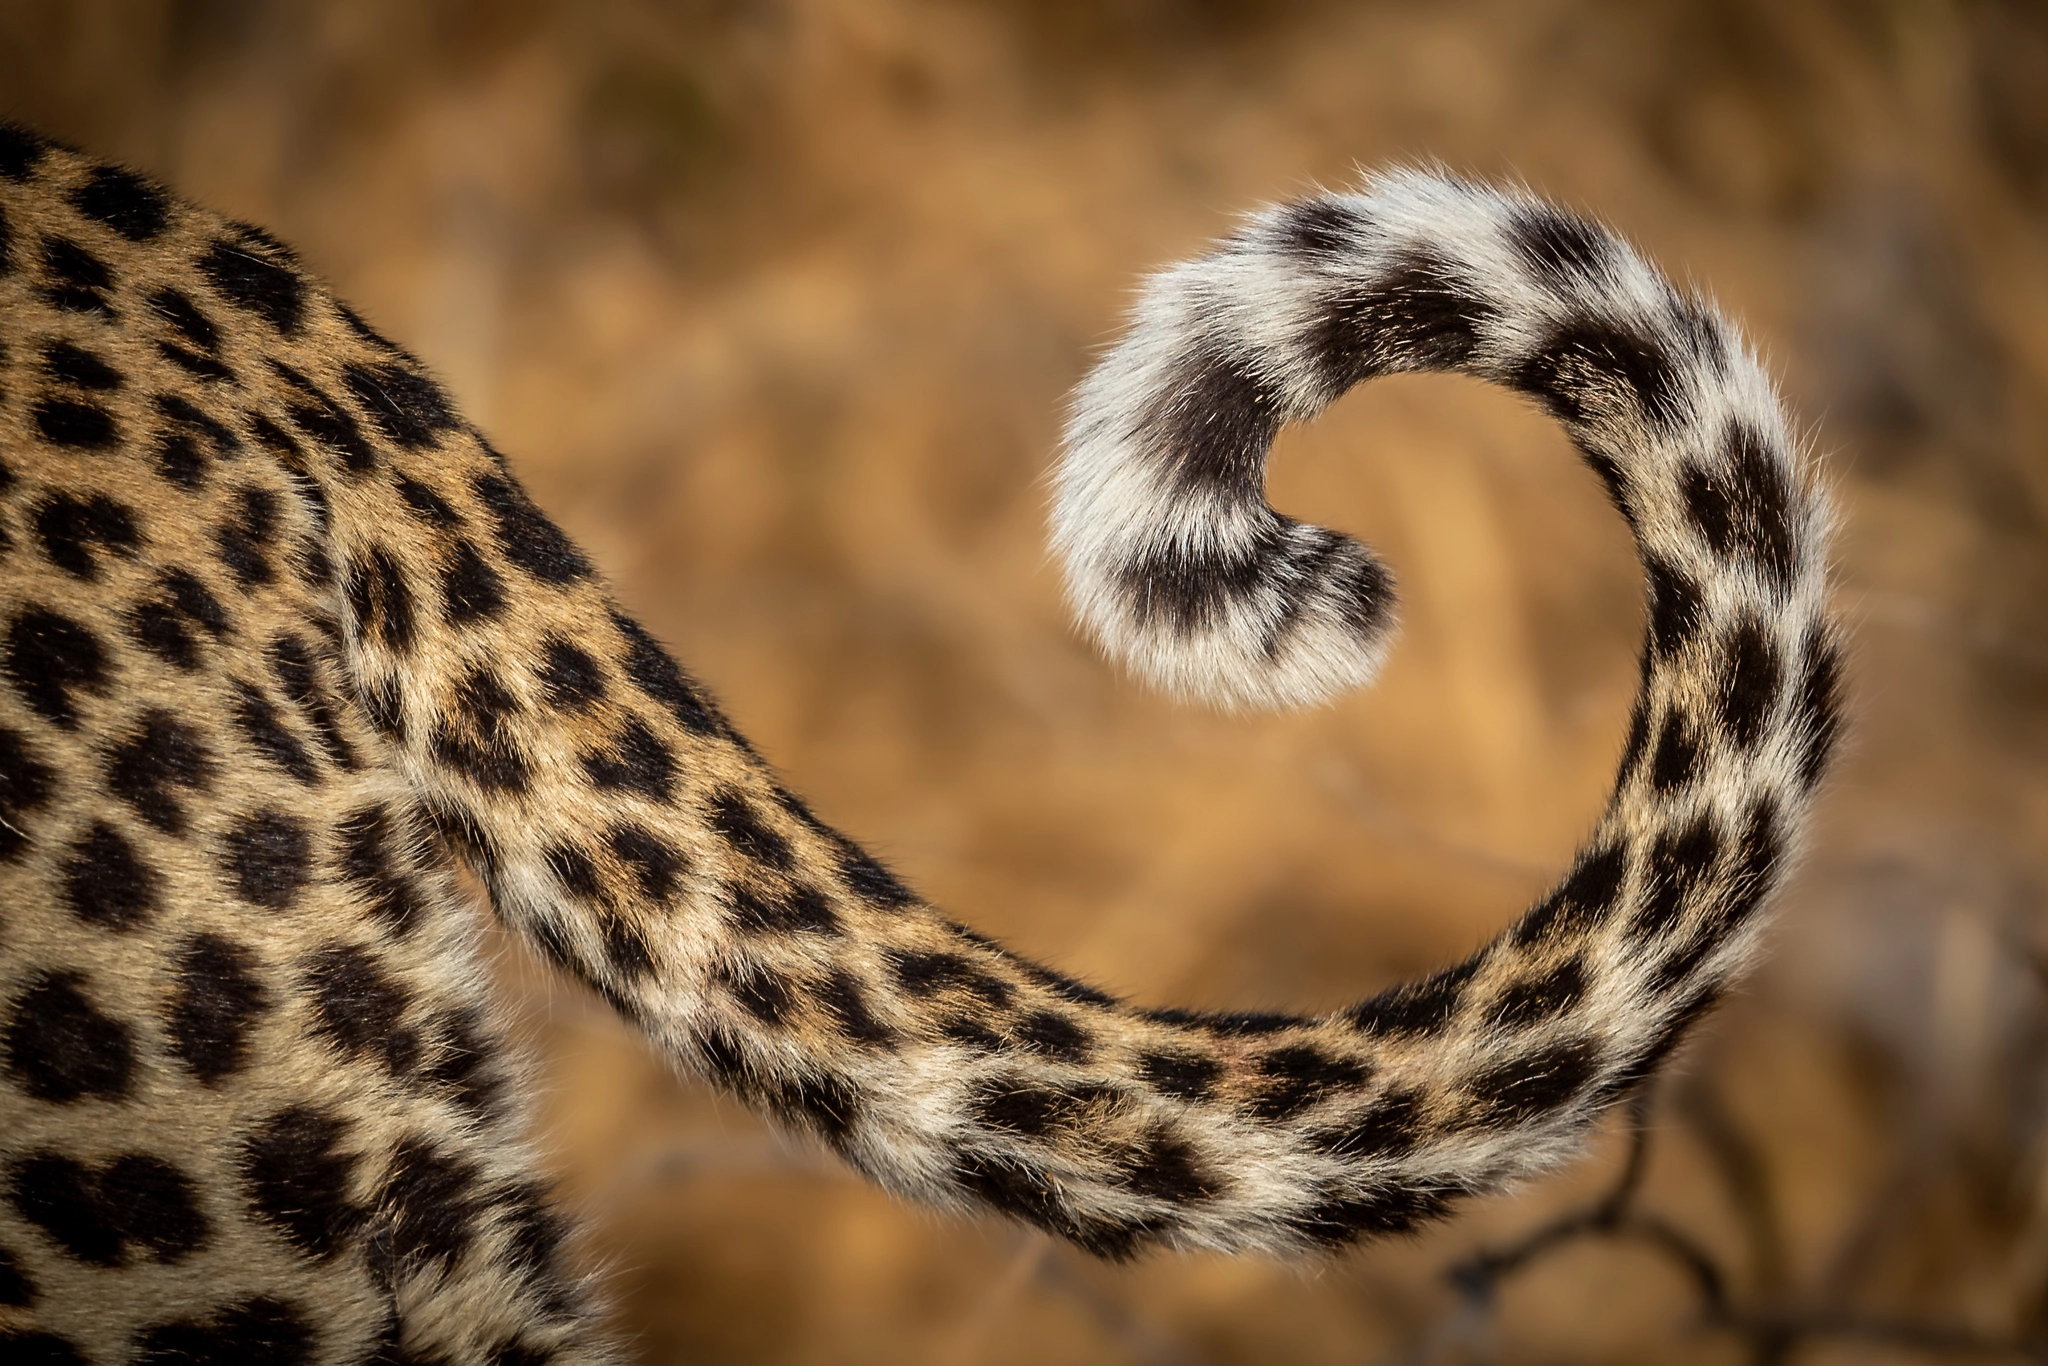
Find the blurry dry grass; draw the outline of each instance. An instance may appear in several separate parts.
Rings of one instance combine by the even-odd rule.
[[[1063,394],[1113,328],[1134,272],[1194,250],[1243,206],[1393,158],[1434,157],[1594,208],[1747,319],[1830,454],[1847,514],[1840,597],[1861,624],[1855,748],[1838,772],[1770,965],[1659,1093],[1629,1218],[1672,1229],[1727,1281],[1720,1322],[1687,1265],[1637,1238],[1566,1241],[1515,1267],[1480,1255],[1596,1198],[1622,1169],[1622,1125],[1592,1160],[1412,1243],[1370,1249],[1318,1270],[1180,1256],[1109,1269],[996,1224],[938,1220],[878,1195],[667,1071],[596,1006],[507,952],[507,974],[547,1060],[550,1133],[645,1360],[806,1362],[1908,1361],[1963,1357],[1988,1340],[2048,1341],[2048,1019],[2041,971],[2048,939],[2048,11],[2025,0],[1448,0],[1430,5],[1204,0],[453,0],[268,5],[242,0],[0,2],[0,106],[281,231],[373,318],[435,364],[559,517],[824,814],[881,847],[917,885],[968,922],[1148,1002],[1326,1008],[1466,951],[1540,889],[1594,815],[1620,738],[1640,606],[1626,539],[1557,431],[1507,397],[1459,381],[1382,382],[1282,442],[1276,501],[1373,538],[1405,575],[1406,639],[1378,691],[1311,715],[1231,721],[1176,708],[1118,681],[1069,637],[1040,545],[1043,484]],[[1876,1318],[1942,1326],[1924,1339],[1835,1331]]]

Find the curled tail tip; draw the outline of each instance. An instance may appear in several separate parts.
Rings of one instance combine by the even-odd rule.
[[[1079,623],[1105,653],[1152,686],[1179,697],[1234,711],[1291,709],[1316,705],[1370,682],[1385,658],[1395,627],[1395,592],[1391,574],[1368,548],[1347,536],[1271,514],[1260,525],[1210,536],[1196,545],[1092,534],[1085,516],[1063,522],[1057,544],[1064,558],[1069,599]]]

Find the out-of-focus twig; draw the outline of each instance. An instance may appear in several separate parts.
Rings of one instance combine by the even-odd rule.
[[[1698,1300],[1698,1327],[1733,1334],[1743,1343],[1753,1366],[1776,1366],[1806,1341],[1855,1341],[1948,1356],[2048,1362],[2048,1342],[1983,1333],[1963,1325],[1863,1313],[1829,1304],[1811,1305],[1779,1299],[1771,1278],[1760,1274],[1756,1281],[1769,1291],[1748,1302],[1731,1290],[1731,1279],[1707,1246],[1667,1219],[1636,1208],[1653,1134],[1645,1089],[1629,1109],[1630,1147],[1620,1175],[1597,1200],[1540,1226],[1503,1247],[1482,1251],[1449,1268],[1444,1275],[1456,1294],[1453,1306],[1388,1358],[1390,1366],[1428,1366],[1461,1347],[1471,1351],[1486,1344],[1502,1282],[1562,1246],[1587,1238],[1626,1240],[1657,1252],[1686,1276]],[[1762,1160],[1725,1111],[1710,1111],[1708,1143],[1730,1176],[1730,1190],[1737,1203],[1755,1206],[1746,1214],[1752,1255],[1761,1270],[1783,1264]]]

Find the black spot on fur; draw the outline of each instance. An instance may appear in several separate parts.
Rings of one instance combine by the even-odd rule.
[[[231,712],[244,737],[256,752],[304,784],[313,785],[320,781],[320,772],[308,750],[283,722],[276,707],[260,689],[238,681]]]
[[[706,1030],[696,1035],[696,1047],[702,1061],[704,1073],[711,1079],[735,1094],[746,1096],[753,1092],[753,1078],[744,1056],[735,1042],[718,1030]]]
[[[1427,1132],[1422,1093],[1412,1090],[1391,1090],[1383,1095],[1353,1125],[1315,1137],[1316,1145],[1328,1151],[1355,1158],[1404,1156],[1415,1148]]]
[[[794,989],[787,977],[761,964],[750,964],[742,967],[730,969],[721,975],[727,993],[754,1017],[766,1024],[777,1025],[785,1022],[794,1004]]]
[[[1775,642],[1758,620],[1746,617],[1731,630],[1725,646],[1726,665],[1718,698],[1721,722],[1738,747],[1746,751],[1754,748],[1762,737],[1777,700],[1782,681],[1783,669]]]
[[[1137,1072],[1151,1086],[1163,1093],[1190,1102],[1200,1102],[1209,1098],[1215,1082],[1222,1073],[1221,1062],[1209,1055],[1179,1051],[1149,1051],[1140,1054],[1137,1060]]]
[[[632,716],[613,738],[609,748],[586,752],[579,756],[583,768],[594,784],[605,790],[638,792],[653,801],[666,802],[672,794],[677,765],[672,751],[642,719]]]
[[[563,585],[591,576],[593,569],[581,552],[534,504],[518,484],[504,475],[488,474],[477,477],[472,484],[477,496],[491,512],[496,523],[499,549],[507,559],[542,582]]]
[[[1332,198],[1316,197],[1287,205],[1281,212],[1274,230],[1279,247],[1292,254],[1314,258],[1345,258],[1357,252],[1360,239],[1371,223],[1358,209]]]
[[[1118,997],[1041,964],[1012,955],[991,943],[999,952],[1003,952],[1015,968],[1037,984],[1063,999],[1078,1004],[1105,1007],[1114,1007],[1120,1004]]]
[[[562,710],[580,713],[605,696],[606,689],[602,668],[590,655],[570,642],[557,637],[547,641],[543,648],[543,661],[535,673],[551,704]]]
[[[1340,615],[1359,635],[1372,635],[1383,629],[1392,611],[1392,577],[1360,547],[1343,536],[1275,515],[1257,536],[1230,551],[1191,556],[1177,550],[1161,551],[1136,560],[1119,570],[1119,582],[1140,622],[1163,621],[1179,634],[1213,628],[1259,589],[1277,591],[1283,612],[1272,625],[1265,645],[1269,653],[1276,652],[1307,607],[1334,594]]]
[[[19,1366],[85,1366],[85,1357],[71,1341],[52,1333],[33,1330],[0,1330],[0,1357]],[[4,254],[0,254],[0,267],[4,267]]]
[[[170,424],[158,437],[157,452],[160,473],[168,480],[188,490],[196,490],[204,484],[213,458],[232,459],[240,452],[241,440],[227,427],[184,399],[173,395],[158,395],[153,402]],[[212,456],[200,448],[201,437],[211,446]]]
[[[506,719],[519,715],[523,708],[519,701],[508,691],[495,671],[489,665],[479,665],[469,670],[456,688],[456,711],[478,734],[491,739],[501,737]]]
[[[1013,993],[1010,986],[964,956],[949,953],[898,949],[886,951],[884,956],[901,988],[915,996],[928,997],[946,990],[962,990],[977,996],[991,1006],[1001,1008],[1008,1004]]]
[[[159,340],[156,344],[159,354],[198,378],[230,384],[237,382],[234,372],[222,362],[213,357],[192,351],[167,341]]]
[[[495,1046],[476,1011],[465,1009],[444,1017],[438,1029],[443,1041],[440,1058],[428,1071],[429,1079],[451,1089],[457,1102],[476,1116],[491,1117],[497,1110],[505,1090],[505,1076],[495,1065]]]
[[[1314,1046],[1303,1044],[1282,1047],[1258,1056],[1253,1063],[1255,1070],[1268,1081],[1261,1091],[1250,1100],[1250,1111],[1257,1117],[1268,1122],[1284,1122],[1329,1095],[1359,1088],[1369,1077],[1369,1069],[1354,1060],[1330,1054]]]
[[[359,945],[332,943],[309,957],[304,967],[303,987],[312,1002],[319,1032],[329,1038],[345,1055],[356,1056],[383,1042],[396,1026],[411,999],[404,987],[383,969],[375,955]]]
[[[170,323],[184,339],[210,355],[218,355],[219,333],[217,327],[185,293],[172,288],[161,288],[147,298],[151,309]]]
[[[130,509],[102,493],[81,499],[67,494],[54,495],[43,502],[34,513],[34,526],[45,553],[51,562],[75,577],[90,581],[97,579],[99,566],[94,554],[95,548],[132,559],[140,541]]]
[[[31,1306],[37,1298],[37,1290],[33,1279],[12,1252],[0,1247],[0,1307],[23,1308]],[[6,1349],[9,1345],[8,1338],[0,1337],[0,1349]],[[5,1350],[0,1350],[0,1357],[5,1357]]]
[[[15,1001],[4,1037],[8,1073],[18,1089],[34,1099],[66,1104],[86,1097],[117,1101],[127,1096],[134,1070],[134,1044],[129,1026],[101,1012],[84,993],[85,975],[74,973],[44,973]]]
[[[381,805],[370,805],[351,812],[336,826],[337,864],[342,876],[367,897],[371,912],[400,938],[410,933],[425,911],[417,889],[401,870],[393,854],[401,840],[389,811]]]
[[[1777,803],[1768,796],[1757,800],[1746,817],[1736,853],[1735,867],[1718,908],[1714,932],[1725,935],[1748,921],[1760,908],[1774,887],[1783,851],[1782,835],[1779,829]]]
[[[1670,658],[1697,634],[1704,620],[1704,608],[1700,585],[1678,568],[1654,556],[1645,556],[1645,566],[1650,623],[1649,649],[1653,659]]]
[[[1794,723],[1801,747],[1800,775],[1802,783],[1810,789],[1818,783],[1838,740],[1842,724],[1842,691],[1840,654],[1834,642],[1817,628],[1802,644],[1803,663],[1794,702]]]
[[[424,1136],[404,1140],[393,1153],[390,1170],[379,1201],[380,1208],[391,1212],[392,1251],[402,1267],[424,1262],[450,1263],[461,1256],[475,1238],[479,1221],[487,1207],[479,1189],[481,1172],[475,1163],[449,1153]]]
[[[1447,1024],[1457,1009],[1465,984],[1477,970],[1477,959],[1440,971],[1422,982],[1390,989],[1347,1011],[1345,1016],[1360,1030],[1369,1034],[1397,1036],[1433,1033]]]
[[[302,433],[337,460],[348,474],[358,477],[376,469],[377,456],[355,420],[327,395],[279,362],[271,361],[272,368],[285,373],[287,379],[299,379],[304,401],[291,403],[286,415]]]
[[[1119,1167],[1118,1180],[1134,1193],[1178,1205],[1188,1205],[1212,1198],[1223,1188],[1223,1180],[1204,1166],[1195,1147],[1162,1127],[1149,1134]]]
[[[951,1014],[941,1018],[938,1028],[939,1036],[948,1041],[990,1055],[1003,1053],[1008,1047],[1007,1041],[978,1019],[966,1014]]]
[[[530,1283],[548,1299],[547,1311],[568,1316],[574,1312],[574,1299],[562,1283],[560,1253],[570,1234],[569,1222],[549,1204],[546,1188],[537,1182],[514,1185],[495,1201],[511,1230],[505,1254],[512,1265],[528,1277]]]
[[[252,411],[246,414],[250,432],[260,444],[273,453],[287,469],[305,469],[306,461],[304,452],[297,440],[274,423],[267,415]]]
[[[159,577],[159,597],[138,604],[129,621],[131,635],[149,651],[173,666],[189,672],[199,664],[198,641],[190,627],[201,626],[217,641],[230,632],[226,613],[209,589],[190,572],[172,568]]]
[[[241,1164],[254,1214],[274,1226],[301,1251],[320,1260],[338,1253],[363,1220],[363,1211],[350,1199],[349,1190],[357,1155],[341,1149],[348,1130],[344,1121],[305,1105],[285,1110],[258,1127],[242,1145]]]
[[[1288,1031],[1306,1022],[1292,1015],[1267,1012],[1206,1012],[1172,1008],[1143,1010],[1144,1017],[1162,1024],[1199,1028],[1211,1033],[1235,1037],[1258,1036]]]
[[[1575,1100],[1594,1076],[1601,1058],[1597,1048],[1586,1040],[1565,1040],[1479,1072],[1471,1084],[1473,1118],[1486,1127],[1519,1123],[1565,1106]]]
[[[460,525],[461,518],[440,495],[430,487],[402,474],[395,481],[395,488],[413,513],[428,524],[441,529],[448,529]]]
[[[1310,1240],[1331,1248],[1346,1246],[1363,1238],[1405,1233],[1448,1212],[1459,1193],[1453,1190],[1396,1185],[1366,1194],[1335,1192],[1302,1214],[1289,1219],[1289,1224]]]
[[[197,670],[199,666],[199,643],[186,628],[177,608],[166,602],[139,602],[129,618],[129,635],[133,635],[136,643],[163,661],[181,670]]]
[[[377,349],[399,357],[408,356],[404,350],[375,329],[353,307],[334,299],[332,305],[347,327],[359,338]]]
[[[1115,1260],[1133,1256],[1147,1228],[1092,1220],[1081,1220],[1064,1209],[1057,1185],[1041,1172],[1021,1164],[971,1152],[961,1156],[954,1166],[954,1180],[964,1190],[1001,1212],[1067,1238],[1094,1254]]]
[[[628,983],[640,981],[653,975],[655,968],[652,952],[645,937],[640,930],[616,913],[607,912],[599,917],[600,938],[607,963],[616,977]]]
[[[886,866],[842,837],[839,841],[839,873],[849,889],[870,904],[893,910],[916,904],[918,899]]]
[[[642,895],[655,902],[665,902],[673,891],[676,880],[687,873],[690,864],[683,852],[640,825],[627,823],[612,828],[607,837],[607,844],[613,855],[629,868]]]
[[[33,605],[19,615],[9,627],[0,668],[27,703],[45,719],[67,729],[75,728],[78,718],[74,692],[104,693],[107,679],[106,653],[98,638],[85,626],[70,618]]]
[[[744,795],[728,787],[717,793],[712,800],[709,822],[713,829],[744,857],[779,870],[787,870],[793,863],[793,853],[787,838],[766,823],[762,815]]]
[[[1077,1065],[1086,1063],[1093,1054],[1094,1041],[1090,1032],[1068,1016],[1054,1011],[1035,1011],[1024,1016],[1015,1023],[1013,1030],[1019,1040],[1028,1049],[1065,1063]]]
[[[178,790],[203,791],[209,787],[216,768],[209,749],[199,731],[175,719],[168,711],[154,709],[142,714],[140,726],[110,752],[107,765],[108,789],[131,806],[142,819],[159,830],[175,835],[184,833],[189,821]]]
[[[121,388],[124,381],[120,373],[91,351],[65,340],[46,341],[42,348],[43,368],[50,377],[60,382],[93,391],[111,391]]]
[[[1115,1102],[1115,1092],[1094,1085],[1049,1086],[1028,1078],[995,1077],[977,1085],[968,1104],[977,1121],[993,1129],[1037,1139],[1080,1123],[1089,1112],[1105,1108]]]
[[[113,1215],[128,1242],[139,1244],[158,1262],[172,1262],[204,1246],[211,1234],[207,1219],[198,1206],[192,1183],[172,1164],[151,1154],[124,1154],[104,1166],[97,1178],[99,1200]]]
[[[243,900],[275,911],[290,907],[313,875],[310,837],[302,821],[281,811],[267,809],[242,818],[222,836],[223,866],[233,890]]]
[[[303,317],[305,289],[289,253],[267,236],[244,230],[237,240],[217,239],[198,262],[201,271],[225,299],[238,308],[264,318],[287,337],[297,333]]]
[[[1722,947],[1725,939],[1709,924],[1700,928],[1689,941],[1663,961],[1650,979],[1649,990],[1654,995],[1664,995],[1690,980],[1704,961]]]
[[[602,902],[604,891],[595,862],[581,849],[570,843],[553,843],[543,851],[543,860],[556,878],[571,895],[589,903]]]
[[[816,998],[834,1018],[843,1036],[857,1043],[887,1047],[894,1042],[894,1032],[873,1014],[859,980],[846,968],[837,968],[815,991]]]
[[[1781,592],[1789,588],[1796,565],[1787,479],[1767,438],[1744,423],[1732,423],[1728,438],[1728,457],[1731,469],[1730,496],[1737,514],[1731,550],[1759,567],[1766,583]]]
[[[1629,404],[1651,425],[1667,426],[1677,419],[1683,397],[1676,363],[1658,340],[1610,317],[1585,316],[1566,322],[1521,364],[1508,381],[1513,387],[1542,399],[1552,414],[1572,424],[1609,416],[1616,401]]]
[[[816,888],[799,885],[784,891],[738,883],[728,890],[733,922],[743,928],[778,933],[809,932],[833,935],[841,934],[841,926],[837,916]]]
[[[1501,992],[1494,1005],[1492,1018],[1496,1025],[1511,1029],[1531,1027],[1561,1014],[1581,999],[1586,985],[1584,966],[1580,959],[1571,957],[1539,976],[1514,982]]]
[[[215,769],[209,752],[200,735],[162,711],[145,712],[140,729],[110,753],[108,765],[109,790],[129,803],[144,820],[168,834],[183,834],[188,820],[175,788],[202,790],[208,786]]]
[[[1688,900],[1707,884],[1720,857],[1720,837],[1710,818],[1700,814],[1680,830],[1663,832],[1653,846],[1650,858],[1650,883],[1643,909],[1628,927],[1631,936],[1640,939],[1666,935],[1676,926]]]
[[[28,846],[31,837],[22,825],[29,813],[46,807],[57,786],[57,772],[35,757],[25,737],[11,729],[0,726],[0,863],[14,862]]]
[[[1618,462],[1580,438],[1574,437],[1574,445],[1587,465],[1600,480],[1612,503],[1633,530],[1637,525],[1637,517],[1624,470]]]
[[[312,1360],[317,1334],[295,1306],[269,1297],[240,1300],[201,1319],[185,1318],[155,1326],[140,1336],[135,1366],[300,1366]]]
[[[714,736],[726,734],[729,729],[713,704],[664,649],[638,623],[615,611],[611,618],[628,643],[624,664],[628,677],[646,695],[664,707],[686,731],[698,735]]]
[[[487,792],[525,792],[531,783],[532,765],[525,753],[505,735],[489,734],[479,737],[463,734],[444,722],[433,737],[433,751],[436,759]]]
[[[24,183],[31,179],[51,145],[48,140],[21,125],[0,121],[0,175],[17,183]]]
[[[1689,786],[1699,774],[1700,746],[1697,733],[1682,708],[1675,704],[1666,717],[1650,762],[1650,775],[1653,786],[1658,793],[1668,795]]]
[[[409,654],[416,638],[412,589],[397,561],[382,545],[372,547],[366,560],[357,564],[349,576],[347,592],[359,629],[381,640],[397,654]]]
[[[1332,295],[1321,303],[1303,341],[1321,371],[1325,393],[1333,397],[1363,380],[1388,371],[1448,369],[1466,364],[1477,344],[1480,331],[1498,311],[1442,258],[1417,250],[1393,261],[1374,283]]]
[[[79,212],[111,228],[131,242],[148,241],[161,233],[169,218],[170,201],[163,191],[139,175],[115,166],[103,165],[96,168],[88,181],[71,191],[70,200]]]
[[[289,634],[280,634],[272,642],[268,652],[273,671],[282,689],[312,725],[331,761],[344,771],[352,771],[359,766],[354,750],[341,730],[336,717],[336,704],[321,678],[311,654],[303,641]]]
[[[64,869],[64,886],[67,903],[80,919],[113,931],[134,930],[160,911],[161,876],[120,833],[105,823],[96,823],[74,847]]]
[[[464,540],[455,543],[442,567],[442,586],[446,618],[451,624],[460,625],[495,619],[502,614],[505,604],[505,593],[502,579],[469,542]]]
[[[363,704],[365,712],[377,730],[395,741],[403,741],[405,732],[405,713],[403,695],[398,679],[393,675],[364,686]]]
[[[1628,867],[1624,851],[1620,845],[1607,845],[1585,855],[1556,892],[1530,910],[1512,933],[1513,942],[1525,946],[1552,934],[1577,935],[1597,927],[1613,911]]]
[[[177,955],[179,987],[167,1019],[171,1050],[202,1083],[210,1086],[240,1070],[247,1060],[250,1031],[270,1002],[255,960],[246,948],[218,935],[204,934],[189,939]]]
[[[119,1221],[120,1212],[101,1200],[92,1171],[71,1157],[41,1151],[11,1163],[9,1171],[9,1200],[19,1217],[37,1227],[73,1258],[94,1265],[114,1267],[125,1261],[125,1240]]]
[[[1168,384],[1166,394],[1143,419],[1149,441],[1184,497],[1216,492],[1239,496],[1256,487],[1261,466],[1279,426],[1281,397],[1275,386],[1248,370],[1240,359],[1213,348],[1196,348],[1182,359],[1180,371]]]
[[[771,1099],[771,1107],[782,1116],[811,1128],[836,1149],[842,1149],[859,1119],[861,1106],[858,1094],[848,1082],[829,1074],[800,1076],[779,1086]]]
[[[1582,219],[1544,205],[1519,205],[1511,214],[1505,231],[1509,241],[1535,278],[1554,293],[1570,298],[1586,285],[1596,283],[1606,275],[1613,257],[1613,246],[1602,231]]]
[[[275,574],[267,553],[274,540],[280,515],[279,499],[274,491],[263,486],[249,485],[238,491],[234,513],[215,530],[215,543],[222,561],[243,588],[271,583]]]
[[[115,313],[105,293],[113,284],[113,274],[102,260],[75,242],[61,238],[45,238],[43,242],[43,262],[48,282],[43,289],[43,297],[54,307],[62,311],[99,314],[111,318]]]
[[[119,430],[114,419],[104,408],[88,401],[52,397],[39,400],[32,409],[37,428],[45,440],[57,446],[90,450],[108,450],[119,440]]]
[[[389,439],[411,450],[439,446],[440,434],[461,424],[439,387],[426,376],[401,364],[369,365],[350,364],[344,369],[344,381],[350,392]]]

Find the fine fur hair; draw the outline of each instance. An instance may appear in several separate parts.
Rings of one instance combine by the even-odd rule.
[[[1368,549],[1266,507],[1261,467],[1275,432],[1377,373],[1454,368],[1528,393],[1563,422],[1637,537],[1650,599],[1640,690],[1612,800],[1557,888],[1468,961],[1329,1015],[1231,1014],[1137,1006],[1022,958],[940,914],[792,793],[547,518],[419,364],[331,295],[275,238],[181,202],[143,177],[0,125],[0,1355],[11,1361],[576,1362],[615,1359],[530,1145],[523,1078],[478,964],[477,927],[492,916],[597,994],[677,1064],[827,1145],[881,1185],[942,1207],[998,1210],[1117,1259],[1160,1245],[1300,1254],[1407,1229],[1568,1154],[1600,1112],[1646,1079],[1753,955],[1838,726],[1838,650],[1826,612],[1828,508],[1761,368],[1731,327],[1599,228],[1533,200],[1414,170],[1259,213],[1211,254],[1153,278],[1126,338],[1079,389],[1057,482],[1054,534],[1081,621],[1108,650],[1162,686],[1236,707],[1308,703],[1364,681],[1386,647],[1391,579]],[[463,895],[458,862],[482,879],[486,906]]]

